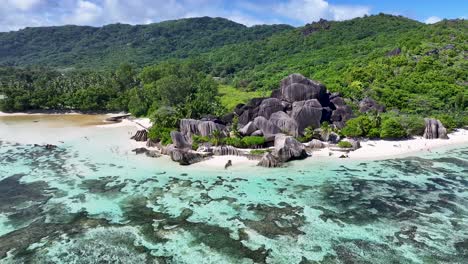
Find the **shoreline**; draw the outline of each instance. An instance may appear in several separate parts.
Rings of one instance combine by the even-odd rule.
[[[314,149],[310,151],[311,155],[310,157],[301,162],[330,161],[335,160],[349,161],[358,160],[378,160],[407,157],[416,154],[430,154],[444,147],[468,147],[468,129],[458,129],[448,135],[450,139],[426,139],[419,137],[401,140],[379,140],[365,139],[361,141],[361,148],[350,152],[333,150],[328,146],[322,149]],[[233,167],[244,167],[248,168],[257,166],[258,160],[252,160],[242,156],[212,156],[211,158],[195,164],[190,167],[199,168],[205,167],[212,168],[220,168],[224,169],[224,166],[229,159],[233,162]],[[148,129],[151,125],[149,118],[127,118],[117,122],[107,122],[103,124],[88,126],[97,129],[108,128],[131,127],[134,129]],[[52,115],[89,115],[77,112],[59,113],[61,112],[49,113],[8,113],[0,112],[0,117],[19,116]],[[123,143],[133,147],[146,147],[146,142],[134,142],[132,141]],[[111,116],[118,115],[114,113],[103,113],[95,115]],[[346,158],[339,158],[343,154],[349,156]],[[156,148],[147,148],[151,150]]]
[[[402,140],[372,140],[368,139],[361,142],[361,148],[349,152],[332,150],[328,147],[311,151],[311,156],[304,160],[295,161],[298,162],[330,161],[336,160],[345,161],[367,161],[409,157],[415,154],[430,154],[447,147],[468,147],[468,129],[458,129],[448,135],[450,139],[426,139],[419,137]],[[223,168],[228,160],[232,160],[234,167],[240,166],[245,167],[257,166],[258,160],[250,160],[246,157],[238,156],[213,156],[212,158],[192,165],[190,166],[197,167]],[[349,158],[340,158],[342,154],[347,154]]]

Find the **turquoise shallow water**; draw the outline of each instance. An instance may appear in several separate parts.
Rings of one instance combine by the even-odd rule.
[[[127,145],[130,128],[92,129],[88,127],[76,128],[58,128],[38,127],[30,130],[31,142],[21,140],[10,131],[27,129],[32,124],[24,123],[18,124],[4,123],[0,122],[0,263],[468,263],[468,148],[464,146],[419,156],[379,161],[317,160],[311,158],[281,169],[265,169],[256,167],[225,169],[180,167],[164,158],[155,159],[133,155]],[[35,134],[46,135],[60,143],[57,149],[49,150],[31,145]]]

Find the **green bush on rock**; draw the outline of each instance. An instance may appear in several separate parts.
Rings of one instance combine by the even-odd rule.
[[[351,148],[353,147],[351,143],[347,141],[341,141],[338,143],[338,147],[343,148]]]

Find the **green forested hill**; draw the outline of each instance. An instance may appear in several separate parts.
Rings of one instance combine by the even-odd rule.
[[[184,58],[206,52],[214,48],[229,44],[260,40],[279,32],[292,29],[292,26],[282,25],[248,27],[222,18],[216,18],[202,17],[169,21],[146,25],[136,25],[114,24],[101,27],[77,26],[68,26],[27,28],[19,31],[4,33],[0,33],[0,65],[7,66],[29,66],[34,65],[47,66],[55,68],[108,68],[115,69],[121,63],[132,63],[142,66],[171,58]]]
[[[420,113],[457,108],[464,109],[467,105],[460,102],[460,97],[468,98],[468,53],[468,22],[464,20],[444,21],[431,26],[401,17],[385,15],[378,15],[341,22],[327,22],[329,27],[305,36],[308,27],[313,27],[317,24],[281,33],[261,41],[225,46],[205,56],[214,75],[231,79],[234,85],[247,90],[256,89],[270,90],[278,87],[279,81],[292,72],[297,72],[325,83],[330,90],[342,92],[346,96],[357,100],[368,95],[377,99],[389,107]],[[389,52],[399,50],[395,55]]]
[[[100,28],[82,27],[62,27],[27,29],[17,32],[0,34],[0,63],[21,66],[36,65],[62,68],[67,67],[83,68],[84,72],[45,73],[42,69],[14,68],[0,69],[0,85],[7,98],[0,107],[4,110],[50,109],[127,110],[141,114],[151,114],[162,106],[167,106],[169,98],[161,99],[163,93],[174,94],[184,89],[184,96],[168,105],[180,106],[188,112],[182,116],[198,116],[202,113],[221,113],[217,102],[206,104],[203,98],[217,98],[214,94],[205,95],[202,88],[208,86],[211,94],[213,84],[203,77],[237,88],[245,95],[265,94],[278,87],[280,80],[291,73],[300,73],[325,84],[329,90],[341,92],[355,107],[363,97],[371,97],[387,107],[406,114],[422,116],[436,116],[442,119],[458,121],[456,126],[467,125],[468,89],[468,22],[464,20],[445,20],[436,24],[428,25],[402,17],[381,14],[339,22],[321,21],[297,28],[285,26],[261,26],[249,28],[227,20],[207,18],[177,20],[144,26],[112,25]],[[230,108],[239,98],[225,98],[220,102],[228,102]],[[129,61],[133,66],[128,65],[114,72],[118,66]],[[203,110],[194,110],[207,105],[211,106]],[[194,80],[203,80],[204,84],[194,83]],[[195,98],[194,91],[201,96]]]

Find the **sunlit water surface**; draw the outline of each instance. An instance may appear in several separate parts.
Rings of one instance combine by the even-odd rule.
[[[463,146],[406,158],[379,161],[321,160],[310,158],[280,169],[266,169],[255,167],[224,169],[221,163],[219,168],[181,167],[163,157],[155,159],[133,154],[128,139],[135,127],[99,128],[91,126],[100,122],[90,117],[86,122],[50,121],[50,117],[34,118],[0,118],[0,263],[468,263],[468,146]],[[48,150],[33,143],[57,143],[59,148]]]

